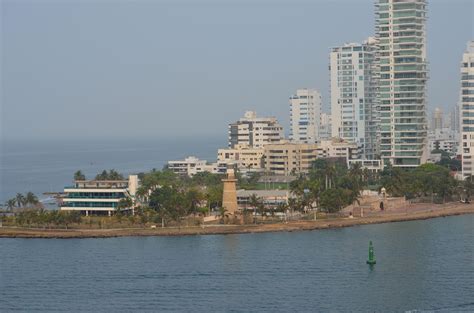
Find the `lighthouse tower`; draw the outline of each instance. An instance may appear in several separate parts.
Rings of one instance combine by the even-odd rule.
[[[222,179],[223,185],[223,200],[222,202],[224,210],[225,208],[229,214],[235,214],[238,208],[237,204],[237,200],[236,185],[237,179],[235,178],[234,169],[228,164],[227,173],[227,178]]]

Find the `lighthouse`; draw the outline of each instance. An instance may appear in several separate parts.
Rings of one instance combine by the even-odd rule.
[[[222,204],[224,209],[226,209],[229,214],[235,214],[238,208],[237,203],[237,199],[236,184],[237,180],[235,177],[234,170],[232,166],[228,165],[226,174],[228,174],[226,178],[222,179],[223,185],[223,199]]]

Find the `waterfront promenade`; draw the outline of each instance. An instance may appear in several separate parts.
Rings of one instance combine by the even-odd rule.
[[[409,208],[399,208],[401,209],[382,212],[373,212],[363,217],[345,218],[331,218],[315,220],[301,220],[286,222],[258,224],[234,225],[208,225],[189,227],[179,227],[151,228],[150,226],[138,228],[89,229],[74,228],[66,230],[64,229],[46,229],[11,227],[4,227],[0,228],[0,237],[21,238],[99,238],[133,236],[177,236],[200,235],[232,234],[255,233],[286,231],[286,232],[323,229],[347,227],[369,224],[374,224],[426,219],[474,213],[474,204],[452,203],[442,205],[432,204],[411,204]]]

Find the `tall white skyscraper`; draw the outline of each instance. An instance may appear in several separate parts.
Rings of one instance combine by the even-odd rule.
[[[461,120],[460,122],[461,132],[462,169],[463,179],[474,174],[474,94],[474,41],[468,42],[467,51],[463,54],[461,66],[461,93],[460,110]]]
[[[379,76],[379,84],[378,91],[380,110],[380,151],[381,157],[385,164],[389,163],[397,167],[415,167],[425,162],[427,157],[426,85],[427,77],[427,69],[425,35],[426,11],[426,0],[378,0],[376,4],[376,35],[378,43],[378,51],[377,56]]]
[[[331,50],[330,57],[330,93],[331,97],[332,137],[338,137],[357,144],[361,147],[364,159],[373,159],[377,153],[376,136],[377,116],[375,91],[376,87],[375,65],[374,60],[376,47],[374,38],[370,38],[362,44],[354,43],[346,44],[340,47],[336,47]]]
[[[317,90],[311,89],[298,89],[295,95],[292,95],[289,100],[290,108],[290,140],[300,143],[314,143],[320,140],[319,133],[321,122],[321,108],[322,104],[321,95]]]

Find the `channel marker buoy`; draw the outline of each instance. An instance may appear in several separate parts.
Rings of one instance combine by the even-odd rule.
[[[374,251],[372,241],[370,241],[369,246],[369,255],[368,259],[366,263],[370,265],[372,265],[376,264],[376,261],[374,255]]]

